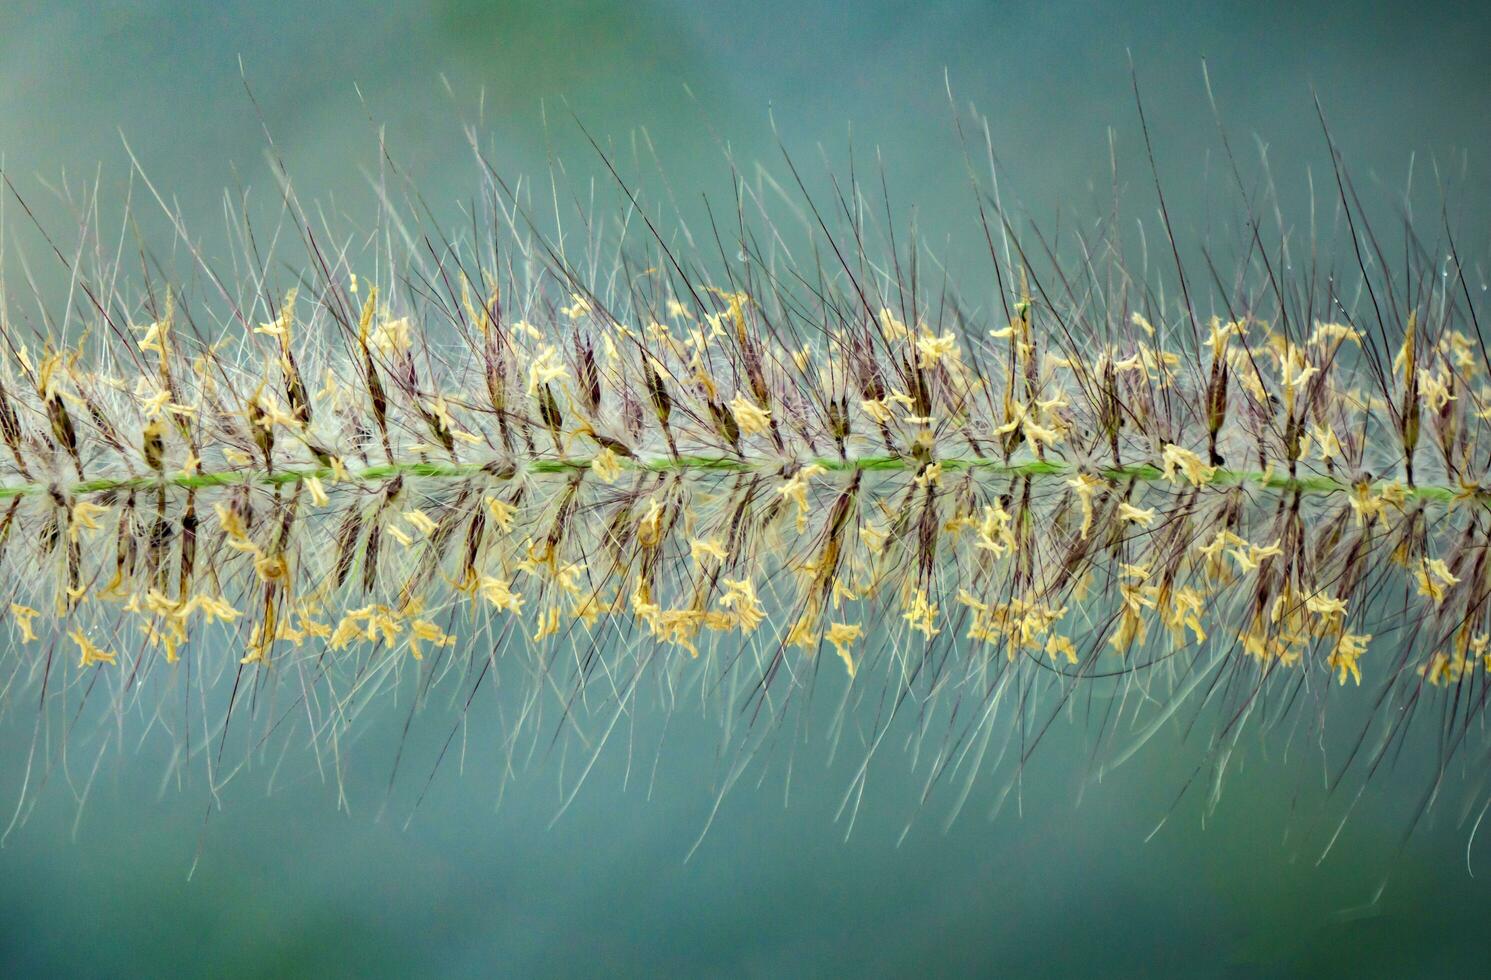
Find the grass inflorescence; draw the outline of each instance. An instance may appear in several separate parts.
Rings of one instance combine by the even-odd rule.
[[[970,294],[925,281],[925,245],[899,246],[860,185],[835,192],[836,223],[799,184],[804,246],[794,255],[768,217],[761,185],[738,182],[734,235],[715,232],[719,264],[689,236],[666,238],[629,185],[614,227],[581,210],[590,243],[578,262],[529,221],[530,202],[488,170],[476,233],[454,240],[383,221],[370,256],[330,246],[287,189],[276,239],[293,232],[307,256],[278,286],[246,216],[233,277],[200,256],[197,290],[148,273],[132,293],[119,261],[63,259],[74,285],[66,315],[35,320],[11,307],[0,321],[0,558],[15,575],[0,616],[13,637],[0,689],[12,707],[38,687],[42,705],[77,694],[137,708],[148,678],[186,672],[203,691],[228,676],[232,696],[182,734],[186,757],[217,758],[247,691],[283,685],[319,739],[352,723],[348,708],[415,668],[421,689],[448,676],[468,706],[483,684],[526,685],[528,712],[552,702],[571,725],[580,704],[629,710],[646,678],[689,685],[755,725],[770,726],[833,658],[854,703],[881,704],[878,732],[896,716],[950,708],[950,746],[992,725],[1009,685],[1043,685],[1060,709],[1090,687],[1137,684],[1169,714],[1184,698],[1227,701],[1236,727],[1274,686],[1294,705],[1373,697],[1382,726],[1398,726],[1431,699],[1443,699],[1444,752],[1459,748],[1491,690],[1490,363],[1459,255],[1408,237],[1405,262],[1387,261],[1340,173],[1336,238],[1285,264],[1249,214],[1235,274],[1205,290],[1186,267],[1136,278],[1109,223],[1098,223],[1069,263],[974,186],[990,281]]]

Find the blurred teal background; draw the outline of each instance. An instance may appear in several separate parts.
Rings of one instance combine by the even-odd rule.
[[[1215,813],[1194,788],[1151,838],[1205,748],[1167,730],[1128,765],[1097,780],[1082,721],[1061,722],[992,818],[1010,768],[984,779],[962,817],[944,833],[945,799],[914,820],[920,787],[897,748],[873,772],[854,832],[834,817],[853,763],[827,760],[820,737],[798,746],[788,806],[779,765],[735,788],[692,861],[683,861],[713,806],[718,731],[700,719],[676,719],[652,788],[610,751],[568,813],[549,828],[575,764],[536,763],[509,780],[476,712],[466,733],[463,772],[447,767],[409,824],[410,793],[379,809],[406,706],[392,703],[347,764],[348,805],[302,761],[290,782],[272,780],[273,762],[232,782],[210,820],[202,780],[161,786],[167,747],[125,734],[79,809],[82,782],[56,775],[0,852],[0,975],[634,974],[835,975],[850,973],[1446,975],[1484,970],[1483,923],[1491,866],[1484,843],[1470,850],[1456,792],[1404,845],[1405,817],[1427,783],[1410,756],[1369,788],[1329,857],[1316,863],[1352,792],[1326,797],[1315,737],[1245,741]],[[1417,179],[1432,188],[1434,162],[1455,184],[1463,248],[1486,267],[1491,133],[1491,17],[1482,4],[1095,4],[875,3],[556,0],[548,3],[10,2],[0,9],[0,153],[6,173],[46,217],[66,221],[49,188],[98,184],[103,200],[122,199],[131,176],[120,133],[211,254],[221,246],[223,190],[242,185],[271,201],[276,192],[246,77],[299,193],[355,220],[371,203],[366,174],[378,171],[378,133],[439,214],[455,215],[479,190],[462,123],[476,123],[504,173],[543,176],[552,153],[577,187],[598,173],[569,112],[615,148],[649,133],[685,216],[731,193],[723,140],[738,160],[780,169],[769,114],[795,157],[815,174],[878,154],[896,202],[916,209],[922,235],[956,256],[979,240],[942,78],[989,116],[1005,193],[1042,224],[1087,219],[1108,205],[1111,126],[1130,212],[1152,223],[1153,205],[1129,85],[1126,48],[1137,65],[1168,196],[1186,241],[1231,207],[1199,66],[1205,56],[1230,134],[1249,162],[1265,143],[1281,199],[1303,225],[1309,171],[1320,188],[1328,163],[1310,95],[1314,83],[1361,190],[1391,213],[1416,153]],[[8,821],[36,717],[10,693],[0,731],[0,825]],[[410,734],[407,782],[420,781],[456,715],[433,704]],[[172,236],[135,187],[143,236],[168,251]]]

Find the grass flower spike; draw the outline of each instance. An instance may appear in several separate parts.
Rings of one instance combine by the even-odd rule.
[[[901,715],[943,712],[951,747],[998,723],[1006,690],[1043,692],[1048,705],[1131,685],[1162,705],[1209,699],[1243,717],[1277,689],[1301,712],[1375,696],[1375,724],[1388,731],[1438,709],[1448,754],[1478,727],[1491,681],[1490,364],[1465,262],[1409,243],[1408,262],[1360,254],[1376,247],[1342,175],[1340,266],[1313,249],[1281,269],[1261,230],[1210,290],[1188,266],[1136,276],[1107,225],[1082,240],[1074,262],[977,195],[988,262],[964,292],[926,276],[927,249],[874,222],[875,197],[851,183],[825,212],[804,189],[796,205],[807,245],[789,246],[756,187],[744,183],[714,248],[655,234],[660,212],[622,184],[626,221],[589,223],[584,255],[535,229],[533,202],[489,170],[473,236],[449,240],[385,216],[378,238],[407,235],[408,252],[336,250],[289,193],[279,240],[299,239],[302,259],[260,255],[264,235],[242,218],[236,282],[199,254],[200,277],[179,283],[127,277],[121,263],[63,259],[77,288],[71,306],[41,318],[11,300],[0,316],[0,555],[8,574],[5,706],[108,700],[126,710],[179,684],[225,697],[164,697],[155,710],[182,723],[183,758],[214,760],[236,724],[270,735],[291,713],[319,739],[335,739],[379,689],[446,684],[468,703],[487,685],[523,688],[526,726],[553,710],[575,727],[621,714],[643,690],[683,688],[764,733],[820,682]]]

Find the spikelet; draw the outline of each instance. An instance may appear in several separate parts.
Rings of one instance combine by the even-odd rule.
[[[489,659],[586,697],[625,699],[645,674],[706,676],[706,689],[763,703],[802,691],[827,651],[849,685],[930,699],[988,701],[1017,672],[1064,691],[1168,662],[1175,678],[1212,669],[1252,678],[1226,696],[1248,699],[1276,679],[1313,678],[1319,701],[1378,688],[1386,725],[1398,700],[1469,686],[1478,713],[1489,682],[1488,366],[1469,292],[1433,273],[1408,285],[1363,268],[1363,283],[1399,298],[1359,324],[1345,310],[1263,302],[1198,331],[1199,313],[1175,303],[1139,312],[1050,291],[1064,270],[1005,266],[998,315],[919,294],[860,238],[820,231],[845,259],[839,270],[710,279],[659,240],[613,242],[627,276],[573,269],[537,234],[495,221],[494,242],[451,242],[435,272],[415,253],[396,269],[307,262],[297,288],[238,303],[157,284],[99,306],[83,339],[36,341],[31,324],[6,310],[0,386],[0,544],[10,577],[8,674],[31,680],[46,699],[104,676],[119,699],[148,678],[190,670],[201,685],[236,679],[214,732],[225,732],[244,684],[329,687],[346,671],[376,678],[478,674]],[[763,270],[782,262],[744,236],[737,246]],[[350,723],[338,711],[307,698],[326,731]],[[1162,701],[1192,689],[1156,677],[1147,695]],[[1317,272],[1302,270],[1283,292],[1311,296]],[[516,211],[495,182],[488,187],[494,216]],[[111,269],[76,270],[102,291]]]

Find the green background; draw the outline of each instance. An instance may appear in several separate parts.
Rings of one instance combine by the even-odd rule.
[[[511,777],[491,740],[492,708],[472,712],[461,770],[447,766],[410,820],[413,798],[456,714],[442,702],[426,708],[409,736],[403,788],[385,804],[384,784],[408,704],[390,701],[345,764],[346,804],[295,745],[232,781],[211,818],[201,777],[163,783],[170,742],[127,728],[98,763],[90,752],[57,769],[0,851],[0,972],[10,975],[559,974],[1127,973],[1209,975],[1469,973],[1482,967],[1489,864],[1484,844],[1466,848],[1483,783],[1481,757],[1448,774],[1446,796],[1405,844],[1407,819],[1431,775],[1432,741],[1420,739],[1354,803],[1355,781],[1329,794],[1324,785],[1352,723],[1349,699],[1337,730],[1244,738],[1214,811],[1201,784],[1172,805],[1206,749],[1198,734],[1167,729],[1122,769],[1103,773],[1082,716],[1060,722],[1022,773],[1007,764],[988,772],[950,829],[947,793],[920,809],[921,781],[898,746],[874,768],[854,830],[836,814],[857,757],[828,759],[821,737],[796,744],[790,797],[782,780],[786,750],[732,791],[692,861],[683,860],[708,819],[720,773],[717,727],[683,709],[648,787],[660,719],[641,717],[630,779],[624,744],[606,753],[572,808],[550,827],[577,760],[538,756]],[[585,187],[598,169],[570,114],[623,155],[648,133],[686,219],[731,196],[726,155],[782,173],[771,122],[818,189],[827,172],[879,158],[894,200],[962,276],[985,274],[944,83],[989,116],[1006,198],[1044,226],[1089,220],[1110,205],[1110,128],[1130,220],[1158,228],[1127,73],[1131,50],[1183,248],[1236,217],[1200,72],[1205,56],[1229,131],[1252,176],[1265,147],[1290,225],[1305,223],[1310,174],[1321,189],[1329,167],[1310,95],[1314,84],[1370,210],[1391,218],[1415,169],[1415,221],[1434,230],[1436,163],[1483,291],[1488,247],[1487,147],[1491,147],[1491,21],[1482,5],[990,4],[587,2],[146,3],[8,3],[0,11],[0,155],[7,175],[53,230],[71,234],[57,190],[98,188],[107,220],[132,188],[121,133],[210,254],[221,248],[224,188],[246,187],[262,203],[277,193],[245,77],[299,194],[357,222],[370,206],[379,135],[440,216],[454,216],[479,190],[462,124],[475,123],[503,172],[541,177],[558,157],[572,186]],[[0,824],[9,823],[37,718],[29,695],[7,690],[0,730]],[[23,302],[16,248],[24,248],[47,303],[60,287],[10,201],[5,204],[9,302]],[[143,239],[170,255],[169,227],[133,186]],[[1353,815],[1329,856],[1319,856],[1346,811]]]

